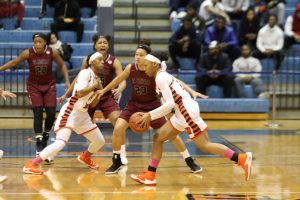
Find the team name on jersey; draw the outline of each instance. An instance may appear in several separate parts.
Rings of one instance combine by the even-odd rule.
[[[132,78],[132,83],[135,84],[140,85],[144,85],[148,86],[151,85],[151,81],[143,78]]]

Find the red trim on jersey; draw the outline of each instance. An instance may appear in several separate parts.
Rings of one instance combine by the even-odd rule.
[[[98,126],[97,126],[93,128],[80,134],[81,136],[90,132],[98,128]]]
[[[66,141],[62,139],[58,138],[55,140],[60,140],[67,144],[67,141]]]
[[[170,120],[167,121],[171,124],[171,125],[174,131],[179,132],[177,133],[181,133],[183,132],[175,128]]]
[[[69,101],[69,104],[65,110],[63,115],[60,121],[59,128],[65,127],[68,119],[72,111],[73,111],[74,105],[78,100],[78,97],[75,93],[75,96],[72,96]]]

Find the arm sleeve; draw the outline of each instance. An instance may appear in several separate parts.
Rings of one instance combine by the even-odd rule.
[[[282,50],[284,43],[284,35],[283,31],[279,28],[277,29],[278,33],[277,33],[278,35],[278,39],[276,44],[273,49],[275,51],[277,51]]]
[[[262,29],[258,32],[257,43],[256,41],[257,48],[260,50],[258,51],[265,52],[265,48],[262,43],[263,39],[263,29]]]
[[[292,30],[293,17],[291,16],[290,15],[287,19],[286,23],[285,24],[284,31],[285,29],[285,34],[290,37],[293,36],[294,32]]]
[[[169,113],[170,113],[171,109],[175,107],[175,103],[173,98],[172,93],[169,87],[168,81],[166,81],[169,77],[165,76],[168,74],[164,73],[160,73],[156,78],[156,84],[159,89],[161,92],[165,103],[159,107],[149,112],[150,116],[151,116],[151,120],[154,120],[164,116]]]
[[[262,68],[261,64],[259,60],[255,58],[254,60],[255,64],[255,70],[253,71],[258,72],[262,72]],[[258,77],[256,78],[260,77],[261,74],[259,73],[255,74],[252,74],[253,77]]]
[[[249,7],[249,0],[244,0],[242,4],[241,10],[243,11],[247,11],[247,10]]]
[[[233,63],[233,72],[240,72],[240,68],[239,67],[241,63],[240,59],[236,59]],[[244,74],[238,73],[234,75],[237,77],[243,77],[246,75]]]
[[[229,31],[229,40],[227,42],[228,44],[234,46],[238,45],[238,41],[236,35],[236,34],[233,29],[228,29]]]
[[[90,75],[88,71],[89,70],[82,70],[79,74],[77,79],[76,82],[77,86],[76,90],[79,91],[86,88],[87,86],[88,88],[89,78],[90,80]]]

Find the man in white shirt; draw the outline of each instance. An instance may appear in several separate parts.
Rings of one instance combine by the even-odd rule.
[[[268,19],[268,24],[261,28],[258,34],[257,40],[256,44],[258,49],[254,51],[253,56],[260,59],[267,58],[271,58],[275,59],[276,63],[275,64],[275,68],[277,71],[280,67],[284,57],[283,51],[282,51],[284,43],[284,34],[277,24],[277,17],[273,15],[270,15]]]
[[[260,78],[260,74],[259,74],[262,70],[261,64],[259,60],[255,58],[250,56],[251,52],[250,47],[247,45],[243,45],[241,49],[242,50],[242,54],[239,58],[234,61],[233,66],[233,72],[237,73],[235,79],[234,79],[238,97],[241,98],[245,98],[244,87],[245,84],[250,84],[252,87],[255,93],[259,98],[263,98],[265,96],[263,83],[261,79]],[[249,73],[251,72],[259,72],[257,73]],[[247,72],[244,74],[240,72],[242,72]]]
[[[213,24],[215,20],[215,17],[220,16],[225,18],[227,23],[230,24],[231,22],[230,18],[224,10],[224,6],[222,4],[219,0],[205,0],[201,5],[200,7],[199,14],[205,21],[205,23],[207,27]]]
[[[230,17],[232,19],[241,19],[244,15],[244,14],[247,10],[249,6],[249,0],[222,0],[222,3],[226,12]]]
[[[296,8],[295,13],[287,18],[284,29],[286,35],[285,44],[285,49],[288,49],[291,45],[296,44],[300,44],[300,4],[299,2],[296,6]]]

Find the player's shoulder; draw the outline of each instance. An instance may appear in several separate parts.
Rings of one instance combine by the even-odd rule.
[[[78,76],[82,77],[86,77],[90,76],[90,71],[87,67],[86,69],[82,69],[79,73]]]
[[[168,72],[164,71],[160,71],[162,72],[159,72],[155,78],[156,82],[168,82],[172,81],[172,74],[171,76]]]

